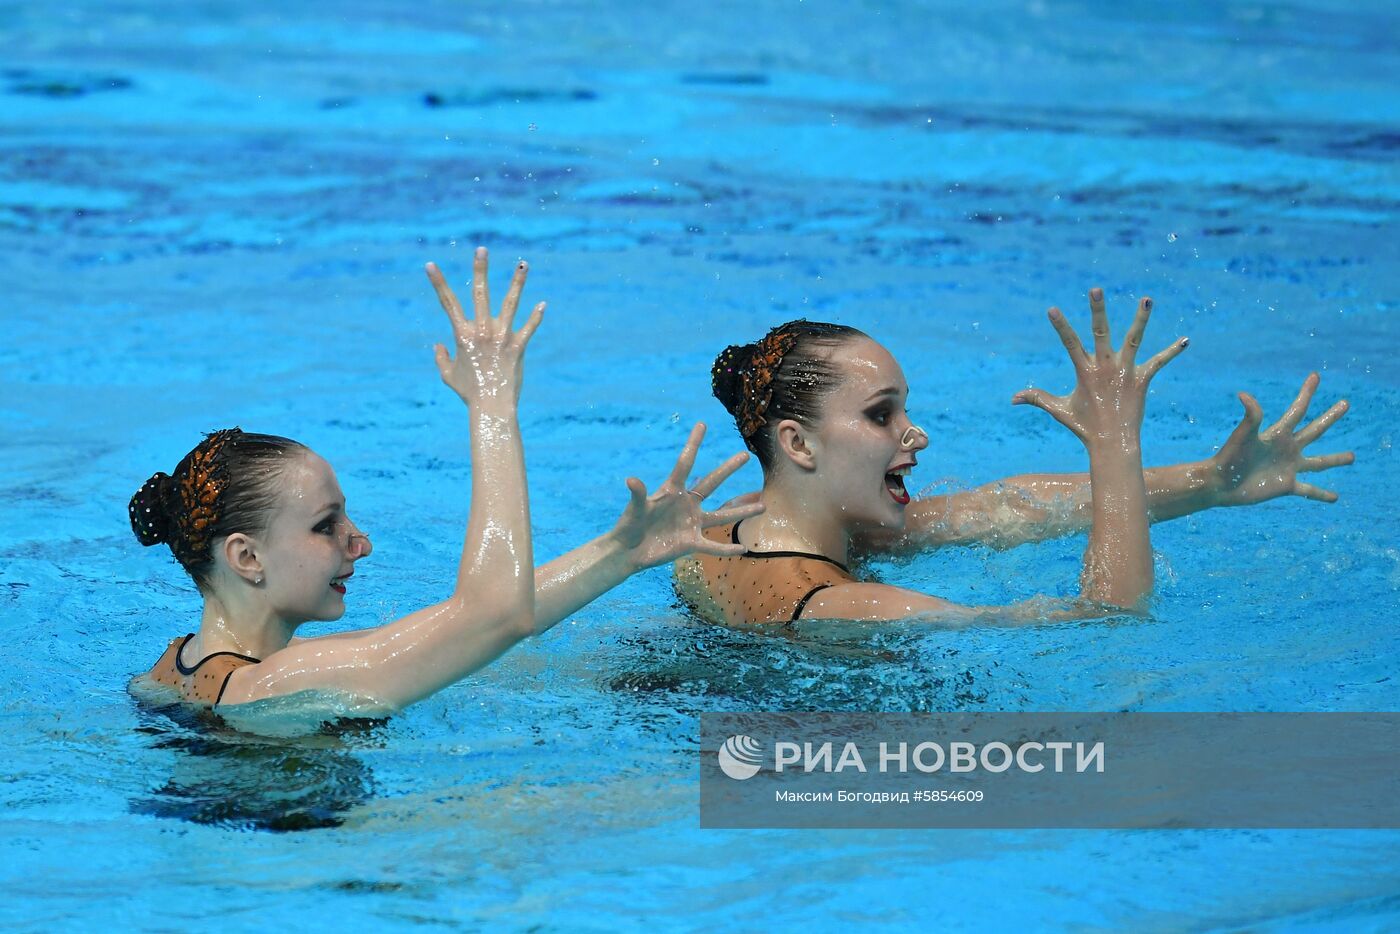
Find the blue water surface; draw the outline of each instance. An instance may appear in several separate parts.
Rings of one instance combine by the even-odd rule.
[[[1400,417],[1396,16],[1391,3],[771,2],[680,4],[226,3],[0,3],[0,281],[5,285],[0,353],[0,592],[5,638],[0,922],[23,929],[264,927],[274,920],[345,929],[706,930],[790,925],[1171,930],[1394,930],[1400,927],[1400,833],[1381,831],[730,832],[698,829],[698,713],[715,710],[1396,710],[1400,560],[1392,435]],[[642,574],[501,662],[382,725],[295,741],[209,731],[131,699],[125,682],[198,621],[198,596],[167,554],[140,548],[127,527],[126,498],[157,469],[169,470],[206,430],[233,425],[300,438],[330,460],[376,551],[353,578],[347,616],[317,633],[390,621],[449,593],[470,494],[466,411],[437,378],[430,347],[449,333],[420,269],[431,258],[463,283],[475,244],[533,262],[528,297],[551,305],[530,353],[523,409],[537,557],[547,559],[610,527],[626,500],[624,476],[660,482],[694,419],[714,426],[701,462],[713,465],[740,445],[709,389],[708,364],[720,349],[799,315],[860,326],[894,350],[912,383],[911,409],[933,437],[912,486],[953,490],[1017,473],[1084,470],[1083,447],[1041,413],[1007,405],[1017,388],[1069,389],[1072,373],[1042,311],[1057,303],[1084,325],[1084,290],[1102,284],[1120,317],[1145,293],[1157,300],[1148,344],[1190,334],[1193,344],[1156,382],[1143,434],[1148,461],[1159,465],[1207,458],[1230,434],[1246,389],[1277,417],[1312,369],[1323,376],[1315,412],[1344,397],[1353,409],[1313,450],[1356,452],[1356,466],[1310,478],[1341,495],[1331,507],[1297,498],[1183,518],[1154,528],[1160,580],[1151,620],[949,632],[894,626],[829,630],[793,640],[715,630],[679,609],[664,569]],[[1083,536],[1010,550],[958,549],[875,568],[891,582],[982,605],[1074,591]],[[729,489],[757,487],[752,466]]]

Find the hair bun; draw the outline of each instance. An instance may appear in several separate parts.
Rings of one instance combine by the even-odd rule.
[[[730,345],[718,355],[712,367],[712,392],[731,415],[737,417],[742,394],[741,376],[743,370],[750,367],[756,348],[754,344]]]
[[[174,478],[163,472],[157,472],[132,496],[129,505],[129,516],[134,533],[144,547],[171,541],[171,518],[167,503],[173,490]]]

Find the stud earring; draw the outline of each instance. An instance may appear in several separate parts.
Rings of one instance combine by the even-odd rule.
[[[258,585],[262,584],[264,578],[260,575],[257,575],[254,582],[257,586]]]

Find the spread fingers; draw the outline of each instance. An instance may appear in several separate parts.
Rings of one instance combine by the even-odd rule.
[[[692,469],[706,429],[705,423],[697,423],[692,429],[686,443],[677,459],[676,463],[667,481],[672,487],[678,490],[685,490],[687,480]]]
[[[500,318],[501,332],[506,335],[510,334],[513,326],[513,322],[528,272],[528,264],[522,260],[516,266],[509,288],[503,301]]]
[[[1135,359],[1143,337],[1153,306],[1153,300],[1149,297],[1143,297],[1140,301],[1133,321],[1125,337],[1123,347],[1124,361],[1131,364]]]
[[[1335,503],[1338,499],[1338,495],[1334,492],[1299,481],[1295,482],[1293,492],[1297,495],[1324,503]]]
[[[1307,425],[1295,435],[1295,440],[1299,447],[1305,447],[1314,441],[1324,433],[1349,410],[1349,403],[1345,400],[1341,400]]]
[[[1328,455],[1307,457],[1300,460],[1298,468],[1298,472],[1316,472],[1340,466],[1347,466],[1354,463],[1355,457],[1352,451]]]
[[[461,306],[438,266],[430,261],[425,267],[426,273],[437,295],[441,306],[446,313],[454,328],[454,334],[459,333],[466,323]]]
[[[1048,317],[1060,338],[1071,360],[1077,371],[1082,371],[1087,365],[1087,354],[1078,336],[1058,307],[1051,307],[1048,312]]]
[[[740,452],[732,456],[719,466],[699,480],[692,488],[703,499],[712,494],[719,486],[749,460],[748,452]]]
[[[1267,436],[1271,437],[1286,431],[1290,432],[1294,430],[1304,417],[1319,383],[1320,379],[1317,373],[1312,373],[1305,380],[1298,395],[1278,421],[1263,433]]]
[[[1091,312],[1091,325],[1094,338],[1095,355],[1096,359],[1107,359],[1113,352],[1106,308],[1102,288],[1094,287],[1088,292]]]
[[[487,279],[488,267],[488,250],[484,247],[478,247],[474,253],[473,266],[473,281],[472,286],[473,294],[474,316],[476,322],[479,327],[486,325],[491,317],[489,294]]]

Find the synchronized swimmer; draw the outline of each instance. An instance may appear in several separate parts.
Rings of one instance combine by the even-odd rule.
[[[256,701],[295,695],[352,701],[356,714],[390,714],[481,669],[521,640],[545,631],[639,570],[675,561],[677,588],[702,616],[733,626],[820,618],[1021,622],[1075,618],[1143,607],[1154,584],[1148,524],[1213,506],[1250,504],[1290,493],[1330,502],[1337,496],[1297,480],[1297,474],[1352,463],[1351,453],[1306,457],[1302,452],[1347,410],[1343,401],[1298,430],[1318,383],[1315,373],[1280,421],[1260,434],[1260,405],[1244,393],[1245,418],[1209,461],[1143,471],[1139,437],[1148,384],[1187,344],[1182,338],[1141,364],[1136,359],[1152,304],[1143,298],[1121,348],[1113,349],[1101,290],[1090,292],[1094,347],[1088,352],[1058,309],[1049,313],[1077,373],[1077,386],[1064,398],[1024,389],[1012,401],[1042,408],[1082,440],[1090,457],[1089,475],[1026,475],[967,492],[911,500],[903,481],[931,440],[904,410],[909,385],[888,350],[854,328],[803,321],[784,323],[755,344],[727,348],[712,368],[713,388],[763,467],[764,489],[705,512],[700,504],[747,460],[740,452],[692,485],[687,485],[705,429],[697,424],[666,481],[652,494],[638,478],[627,478],[631,499],[613,530],[535,569],[518,408],[525,348],[542,319],[544,303],[513,328],[528,267],[518,264],[498,317],[491,313],[484,248],[474,258],[471,319],[433,263],[426,270],[453,328],[455,354],[435,345],[438,374],[469,408],[472,484],[468,526],[450,597],[379,627],[310,638],[294,637],[303,622],[340,619],[355,563],[373,553],[370,538],[351,521],[333,469],[309,448],[285,438],[227,429],[208,434],[169,475],[157,472],[130,500],[131,525],[143,545],[167,544],[205,601],[198,629],[175,639],[137,684],[195,706],[223,710]],[[976,540],[1003,547],[1089,528],[1079,599],[1053,607],[1039,600],[1000,608],[962,607],[932,596],[857,579],[849,569],[852,554],[914,551]]]
[[[485,249],[477,249],[473,273],[473,317],[469,319],[438,269],[430,263],[426,270],[454,330],[455,357],[443,345],[434,346],[439,375],[469,407],[472,482],[469,522],[452,594],[443,601],[378,627],[304,639],[293,635],[305,621],[340,619],[356,563],[372,553],[370,539],[351,520],[331,465],[304,446],[288,439],[227,429],[207,435],[170,474],[156,473],[131,499],[132,527],[143,545],[166,543],[197,586],[205,604],[197,631],[175,638],[152,669],[136,681],[196,706],[217,709],[307,692],[342,710],[347,699],[359,715],[389,714],[482,668],[525,637],[540,634],[640,569],[663,564],[692,551],[729,555],[743,550],[703,538],[703,528],[757,514],[763,507],[749,504],[705,513],[699,503],[744,463],[748,454],[736,454],[692,486],[686,485],[705,430],[697,424],[667,480],[652,495],[638,478],[626,480],[631,499],[613,531],[534,569],[523,451],[517,414],[525,349],[545,310],[541,302],[518,331],[512,328],[528,268],[519,263],[498,317],[491,314]]]
[[[743,555],[700,554],[676,562],[676,589],[699,614],[717,623],[742,626],[817,618],[926,620],[1007,624],[1082,618],[1142,608],[1154,585],[1148,523],[1216,506],[1250,504],[1290,494],[1333,503],[1337,495],[1298,480],[1297,473],[1351,464],[1351,452],[1308,458],[1302,451],[1348,410],[1344,400],[1298,430],[1319,381],[1312,373],[1282,419],[1261,434],[1262,410],[1254,397],[1241,393],[1246,414],[1217,454],[1207,461],[1143,471],[1139,436],[1147,387],[1155,374],[1188,345],[1183,337],[1141,364],[1136,359],[1153,303],[1144,297],[1120,349],[1113,349],[1102,290],[1089,293],[1094,341],[1089,353],[1057,307],[1048,313],[1077,373],[1076,388],[1062,398],[1035,389],[1018,392],[1011,401],[1040,407],[1075,434],[1089,451],[1089,475],[1026,475],[956,494],[910,500],[904,480],[931,439],[905,411],[909,385],[889,350],[853,328],[802,320],[779,325],[757,343],[726,348],[712,368],[712,391],[734,417],[740,434],[763,468],[764,489],[729,503],[764,503],[764,515],[707,532],[712,541],[743,546]],[[852,554],[905,553],[979,541],[999,548],[1077,531],[1090,529],[1077,601],[1039,599],[1004,607],[969,607],[901,588],[858,580],[850,568]]]

